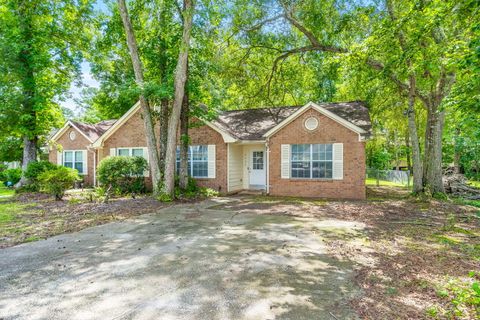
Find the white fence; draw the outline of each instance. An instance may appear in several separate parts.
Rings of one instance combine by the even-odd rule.
[[[17,161],[18,162],[4,162],[3,164],[7,166],[7,169],[12,169],[21,168],[21,163]]]
[[[375,181],[377,185],[398,185],[405,186],[409,187],[411,182],[410,175],[410,171],[394,170],[383,170],[368,168],[366,173],[368,181],[367,182]]]

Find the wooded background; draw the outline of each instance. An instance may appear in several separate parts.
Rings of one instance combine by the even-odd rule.
[[[174,130],[181,119],[180,109],[190,116],[209,115],[225,110],[271,106],[302,105],[309,101],[321,102],[363,100],[370,109],[374,131],[373,138],[367,144],[367,166],[382,169],[406,166],[414,173],[414,192],[443,192],[442,170],[449,165],[473,179],[480,180],[480,2],[476,0],[449,1],[437,0],[327,1],[245,0],[222,1],[218,0],[175,1],[171,0],[129,0],[125,4],[142,71],[141,82],[134,68],[132,49],[127,42],[128,29],[120,14],[122,1],[105,1],[107,10],[98,10],[94,0],[0,0],[0,161],[33,160],[51,132],[69,118],[92,123],[121,116],[140,98],[144,99],[153,122],[160,121],[163,132]],[[59,104],[68,92],[71,83],[80,80],[80,65],[86,61],[90,64],[93,76],[100,84],[99,88],[85,88],[77,106],[83,111],[74,115]],[[162,141],[163,151],[159,150],[159,176],[165,171],[165,160],[169,163],[167,141]],[[161,106],[159,113],[152,106]]]

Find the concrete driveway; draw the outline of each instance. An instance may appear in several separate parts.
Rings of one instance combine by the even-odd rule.
[[[242,201],[241,198],[220,198],[193,204],[181,204],[135,219],[90,228],[77,233],[62,235],[45,240],[0,250],[0,319],[333,319],[356,319],[348,304],[348,299],[359,292],[352,282],[353,268],[350,262],[340,262],[327,254],[323,239],[333,232],[355,235],[360,233],[362,226],[353,222],[294,217],[285,215],[260,215],[219,209],[219,203],[230,201]]]

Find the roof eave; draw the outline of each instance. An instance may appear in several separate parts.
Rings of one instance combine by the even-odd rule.
[[[309,109],[312,108],[316,110],[322,114],[339,123],[351,130],[355,132],[360,136],[368,133],[368,132],[345,119],[329,111],[324,108],[313,102],[309,102],[298,110],[271,129],[262,136],[265,138],[267,138],[277,132],[295,119]]]
[[[92,147],[96,149],[98,148],[102,148],[103,146],[103,142],[107,139],[120,127],[140,108],[140,101],[137,101],[130,109],[111,126],[100,136],[93,142]]]
[[[70,120],[68,120],[61,129],[54,134],[49,140],[54,142],[60,138],[67,130],[69,127],[70,126],[74,128],[84,137],[91,143],[93,143],[93,141],[81,130]]]

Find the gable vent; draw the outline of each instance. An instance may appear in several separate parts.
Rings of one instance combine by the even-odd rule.
[[[304,125],[307,130],[312,131],[318,128],[318,122],[317,118],[313,117],[310,117],[305,120]]]

